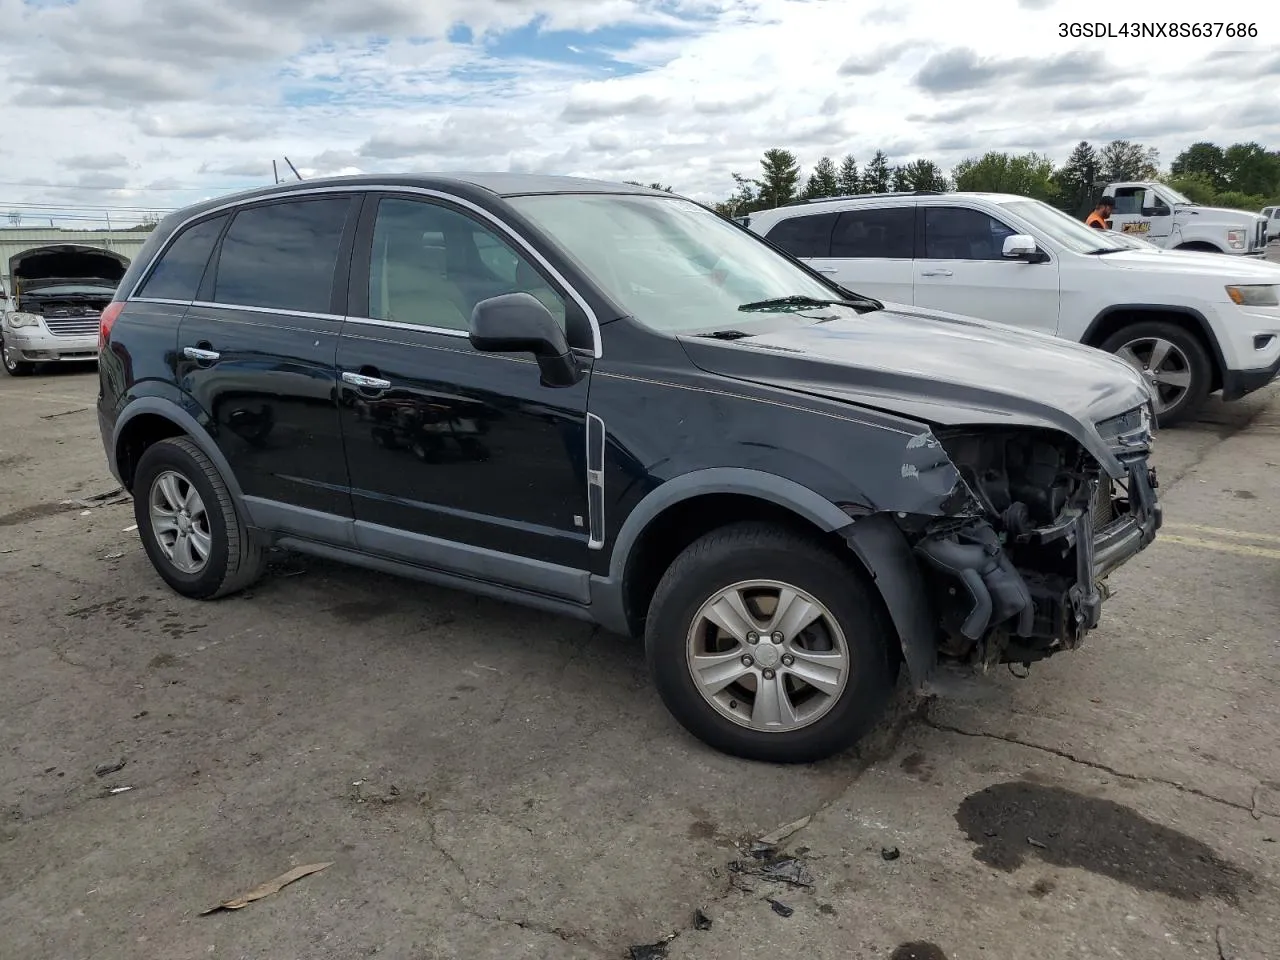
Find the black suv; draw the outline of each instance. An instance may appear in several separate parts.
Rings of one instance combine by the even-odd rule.
[[[199,204],[166,218],[138,254],[101,321],[99,418],[110,468],[133,494],[141,542],[160,575],[183,596],[212,599],[243,588],[262,573],[264,550],[274,545],[527,604],[644,637],[656,685],[669,708],[691,732],[723,751],[770,761],[811,761],[849,745],[877,720],[904,660],[916,689],[934,691],[959,668],[1030,662],[1079,645],[1098,621],[1108,573],[1152,541],[1161,520],[1149,458],[1150,393],[1136,372],[1116,357],[1057,339],[858,297],[693,201],[641,188],[574,179],[498,174],[343,178],[288,184]]]

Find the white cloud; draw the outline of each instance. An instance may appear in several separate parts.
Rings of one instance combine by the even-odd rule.
[[[1132,20],[1139,16],[1102,1],[995,0],[991,18],[953,0],[906,0],[876,7],[839,0],[282,0],[80,0],[52,5],[0,0],[6,42],[0,61],[7,101],[0,105],[0,122],[9,133],[4,192],[11,201],[142,202],[173,206],[228,189],[270,181],[271,159],[289,156],[306,176],[413,169],[490,168],[659,181],[702,199],[717,199],[732,190],[731,171],[750,173],[764,148],[789,146],[807,166],[824,154],[854,153],[860,163],[882,148],[898,163],[925,155],[947,167],[985,149],[1036,149],[1061,159],[1081,137],[1128,136],[1158,147],[1165,162],[1191,140],[1251,140],[1280,147],[1280,119],[1272,105],[1280,67],[1274,48],[1280,16],[1256,5],[1245,19],[1258,24],[1258,39],[1072,39],[1059,37],[1058,23]],[[1169,0],[1159,11],[1160,21],[1204,20],[1203,9],[1189,0]]]

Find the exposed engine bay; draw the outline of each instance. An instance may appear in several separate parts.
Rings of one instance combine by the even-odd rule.
[[[986,667],[997,663],[1030,663],[1079,646],[1099,621],[1107,574],[1151,541],[1159,524],[1159,507],[1154,503],[1155,473],[1148,467],[1146,439],[1118,456],[1129,476],[1114,481],[1076,440],[1056,431],[1023,429],[938,432],[936,439],[958,471],[968,494],[961,509],[944,516],[922,518],[909,535],[934,600],[941,633],[937,646],[940,658]]]

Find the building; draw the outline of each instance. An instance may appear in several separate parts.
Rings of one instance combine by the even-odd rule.
[[[13,291],[10,273],[11,259],[30,250],[67,245],[103,249],[132,260],[139,251],[150,233],[150,227],[119,230],[92,230],[21,226],[0,227],[0,281],[7,292]]]

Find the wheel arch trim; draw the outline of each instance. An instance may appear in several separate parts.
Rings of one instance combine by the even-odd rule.
[[[1111,304],[1098,313],[1090,323],[1079,342],[1091,345],[1098,329],[1109,317],[1117,313],[1132,313],[1167,314],[1184,316],[1194,321],[1210,348],[1212,362],[1216,365],[1216,371],[1220,376],[1227,368],[1220,344],[1209,322],[1202,312],[1192,307],[1181,305],[1167,305],[1139,303]]]
[[[141,415],[157,415],[173,423],[212,461],[228,490],[238,514],[246,519],[251,515],[246,511],[242,490],[228,462],[208,432],[193,416],[171,400],[152,396],[137,397],[127,404],[116,419],[112,434],[111,454],[115,471],[119,476],[119,454],[121,441],[129,424]]]

